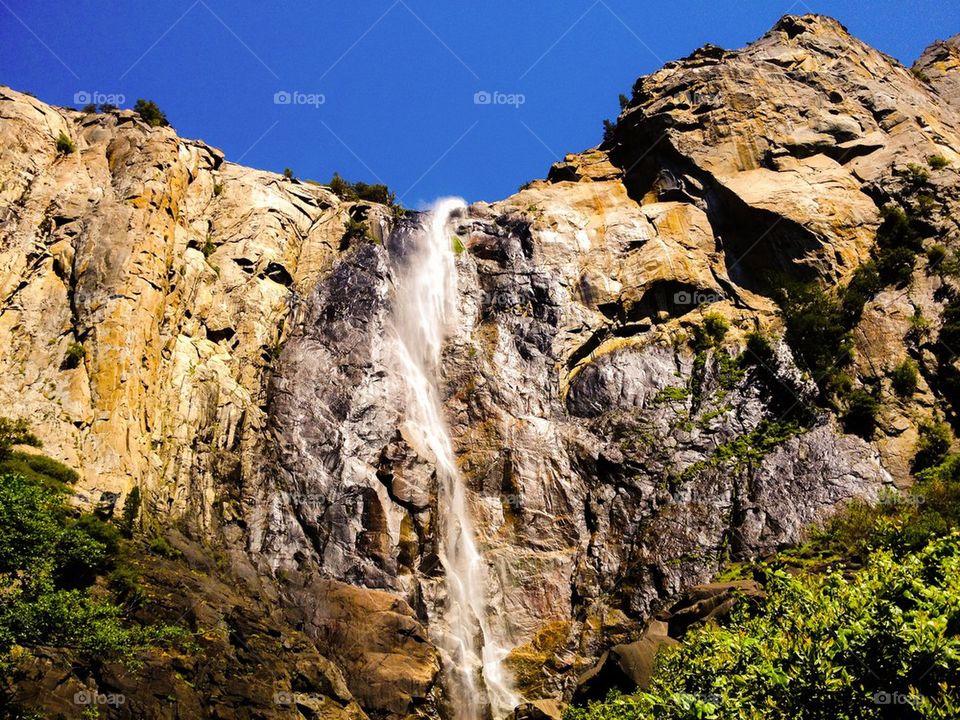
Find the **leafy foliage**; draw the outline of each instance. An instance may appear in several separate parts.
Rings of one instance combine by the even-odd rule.
[[[82,343],[78,342],[71,342],[68,346],[64,358],[63,367],[66,369],[73,369],[78,367],[82,363],[86,356],[86,352]]]
[[[876,419],[879,412],[879,403],[874,393],[864,388],[858,388],[850,393],[847,399],[847,406],[842,416],[842,422],[846,432],[856,434],[866,439],[870,439],[876,427]]]
[[[11,456],[13,445],[25,445],[40,448],[42,444],[38,437],[32,433],[28,422],[22,418],[16,420],[0,416],[0,461],[7,461]]]
[[[955,534],[936,541],[919,551],[900,557],[890,550],[880,550],[871,555],[865,568],[852,575],[841,573],[795,575],[776,568],[766,578],[767,599],[760,612],[752,612],[747,603],[738,604],[727,626],[707,625],[689,633],[680,648],[660,654],[649,692],[614,698],[587,708],[568,711],[565,720],[667,718],[789,718],[793,719],[952,718],[960,711],[960,699],[956,689],[960,676],[960,641],[955,628],[960,616],[960,535]]]
[[[359,200],[379,203],[392,207],[396,205],[396,195],[384,184],[369,184],[362,182],[351,183],[335,172],[329,183],[330,190],[341,199],[348,201],[355,201]]]
[[[0,468],[0,598],[0,673],[11,670],[15,648],[26,649],[43,645],[69,647],[97,662],[113,659],[133,663],[138,652],[152,644],[182,637],[183,630],[166,626],[133,627],[124,622],[121,607],[89,591],[97,576],[110,570],[121,547],[120,529],[91,515],[74,515],[66,504],[66,482],[75,479],[77,475],[54,460],[32,461],[8,450],[12,444],[38,444],[25,422],[0,418],[0,447],[6,447],[6,454]],[[16,472],[17,463],[22,463],[30,473]]]
[[[169,123],[165,115],[159,108],[157,104],[152,100],[138,99],[133,108],[138,114],[142,120],[152,127],[157,127],[168,126]]]
[[[946,459],[952,440],[952,435],[949,425],[943,422],[924,422],[920,424],[916,450],[912,465],[913,472],[920,472],[939,465]]]
[[[603,124],[603,142],[607,143],[611,142],[615,139],[617,126],[616,123],[608,119],[604,119]]]
[[[849,312],[840,300],[815,283],[806,284],[786,283],[778,298],[787,327],[785,337],[801,364],[822,388],[828,386],[841,367],[849,363],[852,356],[852,341],[848,322]]]
[[[75,145],[71,139],[63,132],[61,130],[56,140],[56,147],[58,154],[63,155],[72,154],[76,149]]]
[[[916,363],[908,359],[902,362],[895,367],[891,374],[891,381],[894,391],[902,397],[907,397],[911,396],[916,392],[919,378],[919,374]]]

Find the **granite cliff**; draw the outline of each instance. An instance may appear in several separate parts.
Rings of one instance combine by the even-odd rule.
[[[907,486],[919,431],[932,418],[954,419],[959,364],[937,336],[959,282],[932,253],[913,256],[906,279],[870,293],[850,330],[853,346],[844,381],[879,398],[875,428],[845,433],[842,404],[826,401],[822,383],[788,341],[777,290],[786,282],[846,285],[875,254],[885,206],[900,205],[922,230],[924,248],[959,249],[960,60],[957,39],[932,45],[911,70],[860,42],[828,17],[787,16],[754,44],[734,52],[709,45],[641,79],[602,145],[568,157],[505,201],[471,204],[450,219],[459,289],[456,326],[444,349],[440,381],[452,439],[487,568],[490,620],[512,651],[505,661],[519,694],[548,708],[570,701],[579,678],[612,646],[641,638],[647,620],[693,585],[707,582],[730,560],[762,556],[794,542],[847,501]],[[68,650],[50,649],[21,675],[20,700],[69,716],[77,688],[124,693],[130,702],[109,708],[110,717],[446,717],[441,657],[430,636],[431,606],[441,603],[434,460],[416,451],[405,428],[404,388],[393,366],[389,331],[396,266],[424,218],[373,203],[343,201],[325,187],[231,164],[215,148],[145,124],[130,110],[94,114],[54,107],[4,87],[0,94],[0,370],[5,416],[29,418],[46,450],[81,473],[74,502],[109,517],[136,486],[144,496],[140,532],[164,534],[182,553],[178,561],[144,559],[155,611],[209,635],[193,657],[151,658],[140,675],[72,666]],[[920,371],[915,394],[895,393],[890,375],[906,360]],[[61,132],[74,141],[75,152],[57,152]],[[361,220],[368,234],[347,231]]]

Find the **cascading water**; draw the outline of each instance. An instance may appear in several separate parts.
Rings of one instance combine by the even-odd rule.
[[[459,720],[479,720],[489,714],[498,719],[509,713],[517,703],[501,662],[508,652],[497,642],[488,619],[485,562],[478,549],[464,483],[457,467],[437,383],[443,342],[452,325],[456,311],[457,281],[454,254],[447,224],[451,214],[465,205],[461,199],[447,199],[437,202],[396,262],[396,296],[394,318],[400,370],[407,389],[406,431],[417,452],[435,463],[438,486],[439,559],[445,572],[446,596],[441,623],[431,624],[443,657],[451,700]]]

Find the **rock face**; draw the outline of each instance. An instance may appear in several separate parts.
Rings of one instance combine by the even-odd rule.
[[[886,485],[907,483],[918,424],[946,404],[930,347],[909,340],[919,314],[936,330],[949,280],[917,267],[910,286],[885,290],[868,302],[856,332],[856,377],[878,377],[885,403],[872,441],[843,433],[834,415],[817,404],[815,379],[799,371],[772,298],[775,277],[843,282],[871,255],[882,208],[907,183],[902,168],[937,154],[950,164],[928,172],[940,203],[927,217],[930,233],[949,246],[956,238],[956,169],[960,164],[957,41],[931,46],[913,73],[851,37],[830,18],[788,16],[755,44],[736,52],[708,46],[641,79],[609,142],[554,165],[547,178],[498,203],[472,205],[453,218],[460,292],[457,322],[445,351],[442,373],[446,412],[488,569],[491,624],[513,650],[506,661],[529,716],[552,716],[602,654],[615,646],[618,662],[642,672],[644,623],[690,586],[708,582],[725,562],[774,552],[852,498],[874,499]],[[82,472],[77,503],[111,505],[136,485],[146,497],[145,521],[158,527],[182,523],[196,540],[225,548],[235,573],[272,584],[288,623],[306,635],[345,686],[315,700],[376,717],[445,716],[440,656],[429,640],[426,596],[439,575],[436,482],[430,458],[419,457],[404,435],[404,397],[387,328],[393,301],[391,265],[423,221],[415,212],[397,221],[383,206],[344,203],[326,189],[229,164],[216,149],[143,124],[129,111],[84,115],[0,90],[0,385],[9,402],[4,414],[30,417],[48,450]],[[911,355],[922,363],[918,395],[897,400],[885,375]],[[747,337],[758,330],[773,341],[768,356],[747,351]],[[345,234],[348,218],[367,219],[372,239]],[[54,142],[60,131],[75,140],[77,152],[58,156]]]

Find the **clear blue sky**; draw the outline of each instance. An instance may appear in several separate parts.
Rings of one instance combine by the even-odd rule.
[[[129,106],[138,96],[156,100],[182,136],[200,138],[224,150],[231,161],[279,171],[289,165],[299,177],[327,180],[335,169],[348,178],[387,182],[412,208],[442,195],[460,195],[472,200],[503,198],[528,179],[543,177],[552,161],[598,143],[602,119],[617,114],[617,97],[639,77],[707,42],[737,48],[766,32],[782,14],[814,11],[835,16],[857,36],[909,65],[929,42],[960,32],[960,4],[953,0],[832,0],[755,0],[650,2],[635,0],[486,0],[472,3],[447,0],[357,0],[345,3],[297,0],[0,0],[0,82],[55,104],[74,105],[77,93],[123,94]],[[499,103],[475,104],[474,95],[482,91],[503,93]],[[276,92],[303,93],[289,104],[274,103]]]

